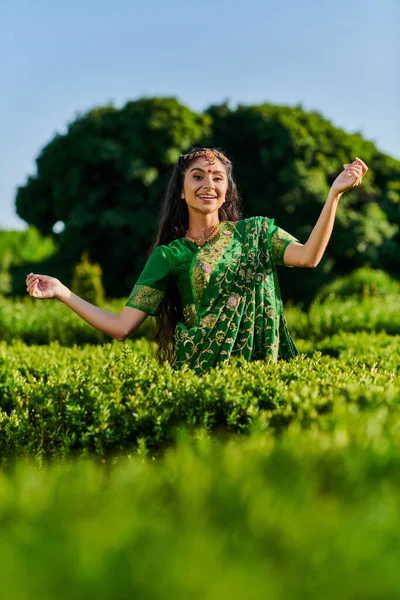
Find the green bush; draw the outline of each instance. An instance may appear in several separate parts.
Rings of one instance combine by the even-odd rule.
[[[83,252],[81,258],[81,262],[74,266],[71,286],[71,290],[80,297],[97,306],[103,304],[105,295],[102,283],[102,267],[97,263],[91,263],[87,252]]]
[[[288,306],[285,311],[290,330],[296,342],[301,339],[320,340],[343,331],[353,332],[364,331],[373,333],[384,332],[394,335],[400,335],[400,294],[382,298],[366,297],[362,299],[352,298],[338,301],[330,300],[320,304],[314,303],[307,312],[293,306]],[[108,342],[109,338],[86,323],[62,303],[53,301],[49,302],[35,300],[28,297],[20,299],[6,299],[0,297],[0,339],[5,341],[22,340],[29,344],[45,344],[56,341],[65,346],[90,343],[92,344]],[[132,334],[132,338],[145,336],[149,339],[154,339],[155,329],[155,318],[149,317],[140,328]],[[106,301],[101,307],[115,313],[120,312],[125,304],[125,299]]]
[[[367,267],[361,267],[348,275],[338,279],[321,289],[316,298],[315,302],[322,302],[328,299],[343,299],[352,296],[359,298],[372,297],[370,296],[381,298],[397,294],[400,295],[400,282],[393,278],[384,271],[372,269]]]
[[[9,342],[21,340],[28,344],[46,344],[55,341],[65,346],[72,346],[76,344],[95,344],[109,342],[110,338],[89,325],[62,303],[57,301],[39,301],[29,297],[16,299],[6,299],[0,297],[0,339]],[[145,336],[152,340],[154,336],[154,319],[150,316],[130,337],[137,338]],[[117,313],[121,311],[125,303],[124,299],[104,302],[101,307],[111,312]]]
[[[339,355],[344,344],[338,338],[330,343],[336,350],[326,348],[327,357],[318,353],[289,362],[272,363],[261,361],[242,365],[234,361],[201,377],[188,370],[175,372],[168,366],[160,367],[151,355],[152,345],[144,339],[122,345],[117,343],[102,346],[65,349],[54,343],[47,347],[28,347],[21,343],[13,345],[0,344],[0,375],[1,407],[4,412],[0,414],[0,455],[4,460],[21,456],[58,457],[95,454],[102,457],[143,449],[156,454],[172,443],[178,428],[202,428],[212,433],[237,434],[250,431],[256,425],[279,432],[295,421],[299,427],[332,428],[348,404],[354,411],[384,407],[389,411],[396,411],[400,392],[400,383],[395,374],[400,369],[400,337],[369,336],[368,365],[359,360],[356,354]],[[352,340],[353,349],[365,343],[365,335]],[[348,337],[345,343],[351,346]]]
[[[56,244],[53,236],[42,236],[33,225],[24,231],[20,231],[0,230],[0,257],[8,253],[11,257],[11,263],[13,266],[35,261],[39,262],[56,253]]]
[[[306,313],[297,307],[289,307],[285,312],[287,318],[289,329],[295,340],[300,339],[320,340],[341,332],[358,332],[363,331],[373,333],[384,332],[394,335],[400,335],[400,293],[382,298],[366,297],[362,298],[352,297],[341,300],[331,299],[322,303],[314,302]]]
[[[11,290],[11,281],[10,268],[12,260],[11,252],[5,252],[0,255],[0,295],[8,294]]]

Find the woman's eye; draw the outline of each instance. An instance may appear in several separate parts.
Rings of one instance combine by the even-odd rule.
[[[218,177],[213,180],[217,181],[222,181],[222,177]]]
[[[201,179],[201,176],[199,175],[194,175],[194,179],[197,180]]]

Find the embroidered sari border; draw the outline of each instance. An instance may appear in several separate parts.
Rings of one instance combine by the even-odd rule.
[[[165,292],[145,285],[135,285],[126,303],[127,306],[141,310],[153,316],[157,315],[159,306],[165,295]]]

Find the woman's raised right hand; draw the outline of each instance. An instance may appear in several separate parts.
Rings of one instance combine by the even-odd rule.
[[[58,279],[49,276],[30,273],[26,279],[26,289],[30,296],[39,299],[45,299],[60,298],[61,294],[65,287]]]

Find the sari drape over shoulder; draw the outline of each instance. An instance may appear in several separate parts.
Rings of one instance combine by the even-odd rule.
[[[173,284],[177,286],[182,302],[184,321],[177,324],[174,343],[174,367],[187,365],[200,375],[220,362],[228,362],[231,357],[240,357],[247,361],[270,358],[274,360],[294,358],[298,353],[286,325],[275,266],[283,264],[284,252],[290,243],[298,240],[274,224],[274,220],[263,217],[253,217],[237,222],[223,222],[219,224],[220,233],[199,249],[195,243],[183,238],[176,239],[166,246],[158,246],[149,259],[125,305],[140,309],[151,315],[156,315],[169,286]]]

